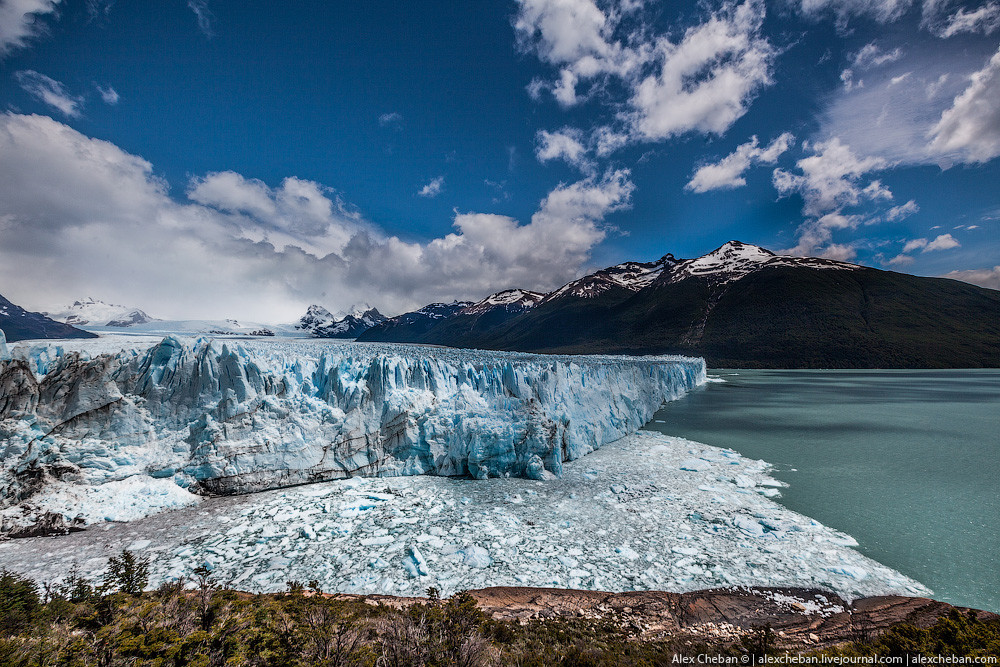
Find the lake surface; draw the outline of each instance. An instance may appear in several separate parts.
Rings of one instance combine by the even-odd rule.
[[[722,378],[661,409],[647,428],[730,449],[775,464],[774,476],[789,484],[779,502],[857,538],[861,552],[933,588],[935,599],[1000,612],[1000,370],[897,371],[837,370],[788,371],[711,370],[710,376]]]

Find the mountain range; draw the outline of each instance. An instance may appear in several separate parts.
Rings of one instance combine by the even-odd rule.
[[[627,262],[581,277],[546,295],[518,290],[502,291],[477,303],[434,304],[387,320],[362,333],[357,340],[423,343],[458,347],[550,353],[613,354],[673,353],[704,357],[711,367],[772,368],[920,368],[1000,366],[1000,292],[952,280],[914,276],[826,259],[783,256],[753,245],[732,241],[701,257],[681,260],[669,254],[654,262]]]
[[[307,333],[312,337],[353,339],[365,331],[388,319],[376,309],[371,307],[367,305],[353,307],[347,312],[332,313],[324,307],[317,305],[311,305],[306,312],[294,326],[295,329]]]
[[[74,326],[103,326],[121,328],[148,323],[156,320],[140,309],[111,304],[89,297],[81,300],[74,301],[73,304],[58,312],[46,312],[42,314],[61,322]]]
[[[226,334],[300,336],[441,345],[453,347],[569,354],[680,354],[703,357],[715,368],[893,368],[1000,367],[1000,292],[944,278],[919,277],[826,259],[779,255],[757,246],[732,240],[712,252],[694,259],[678,259],[670,253],[653,262],[626,262],[591,273],[546,294],[509,288],[476,302],[434,303],[389,319],[368,304],[335,314],[315,304],[293,325],[246,327],[235,322],[157,321],[142,311],[86,298],[53,315],[64,322],[22,309],[0,296],[0,327],[9,339],[94,337],[92,333],[70,326],[131,327],[134,331]]]
[[[12,303],[0,294],[0,329],[4,332],[6,340],[11,342],[28,339],[57,338],[96,338],[97,335],[54,320],[41,313],[28,311],[23,308]]]

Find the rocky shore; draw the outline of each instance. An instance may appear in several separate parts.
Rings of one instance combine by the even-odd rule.
[[[737,641],[748,633],[768,627],[775,633],[775,648],[782,651],[799,651],[817,649],[854,641],[865,641],[893,626],[903,623],[926,629],[954,610],[967,614],[973,611],[980,620],[1000,619],[1000,614],[965,608],[923,597],[881,596],[862,598],[849,602],[830,592],[795,588],[724,588],[681,593],[654,591],[613,592],[523,587],[494,587],[469,591],[481,610],[496,620],[523,624],[538,620],[583,619],[616,623],[634,640],[688,639],[693,642],[715,645],[722,641]],[[344,595],[335,597],[400,608],[426,603],[426,598]]]

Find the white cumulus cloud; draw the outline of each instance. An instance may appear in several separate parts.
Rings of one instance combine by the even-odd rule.
[[[801,173],[794,174],[778,168],[774,172],[774,185],[782,196],[797,193],[803,197],[805,215],[812,217],[818,217],[843,207],[857,204],[864,198],[887,198],[892,196],[877,180],[861,187],[860,180],[865,174],[890,166],[884,159],[876,157],[859,157],[836,137],[824,142],[818,142],[810,146],[813,154],[795,163]]]
[[[760,32],[766,10],[762,0],[723,3],[720,9],[676,38],[651,32],[645,21],[623,20],[644,8],[642,3],[631,3],[627,9],[615,3],[599,5],[593,0],[520,0],[515,26],[521,46],[558,70],[551,81],[533,80],[528,91],[536,99],[547,89],[563,107],[573,106],[608,88],[605,84],[614,79],[626,96],[621,100],[608,100],[614,108],[625,106],[614,125],[594,128],[590,143],[602,157],[628,143],[638,141],[658,141],[690,132],[721,134],[744,115],[757,92],[771,83],[771,69],[777,52]]]
[[[310,303],[321,302],[337,308],[364,301],[394,313],[439,300],[482,297],[502,287],[549,290],[577,276],[595,244],[605,238],[604,217],[629,205],[633,186],[626,170],[611,171],[557,187],[546,196],[528,222],[489,213],[455,213],[452,233],[420,241],[405,241],[365,221],[325,185],[290,176],[276,186],[229,171],[192,178],[185,196],[174,197],[149,162],[106,141],[93,139],[47,116],[0,113],[0,280],[6,297],[35,309],[51,308],[84,294],[139,305],[163,317],[219,318],[234,317],[269,322],[293,321]]]
[[[439,176],[434,178],[420,189],[417,194],[422,197],[433,198],[439,195],[443,191],[444,183],[444,176]]]
[[[939,250],[945,250],[960,247],[960,243],[950,234],[943,234],[928,242],[923,248],[921,252],[927,252]]]
[[[766,147],[760,147],[757,136],[752,137],[750,141],[739,146],[734,152],[717,162],[704,165],[698,168],[692,178],[686,185],[686,189],[700,194],[711,190],[742,187],[746,184],[744,173],[752,166],[759,163],[774,164],[780,155],[787,151],[794,138],[792,134],[787,132],[780,135]]]
[[[886,219],[891,222],[894,222],[902,220],[918,212],[919,211],[919,207],[915,200],[909,200],[906,203],[890,208],[885,215]]]
[[[635,131],[645,139],[658,140],[693,131],[704,133],[722,134],[738,119],[744,115],[755,93],[771,82],[770,73],[775,51],[766,39],[759,34],[764,15],[764,4],[757,2],[747,2],[740,5],[731,5],[702,24],[688,30],[677,44],[664,37],[657,40],[654,51],[659,70],[643,78],[635,87],[630,103],[634,110],[631,119]]]
[[[875,221],[858,213],[844,213],[846,209],[868,203],[892,200],[893,194],[880,180],[868,180],[868,174],[890,167],[890,163],[880,157],[858,156],[835,136],[824,142],[817,142],[804,145],[812,154],[796,162],[798,173],[776,168],[773,173],[773,183],[780,196],[801,195],[803,202],[803,214],[806,219],[797,229],[797,245],[787,251],[797,255],[817,255],[840,259],[851,259],[855,249],[849,244],[833,244],[833,236],[836,231],[854,229],[863,223],[868,224]],[[914,201],[892,209],[886,214],[898,217],[914,212],[917,206]]]
[[[991,268],[952,271],[941,277],[958,280],[994,290],[1000,290],[1000,265]]]
[[[952,106],[943,112],[939,121],[931,130],[932,141],[930,145],[931,150],[942,157],[971,162],[984,162],[1000,155],[1000,48],[984,68],[971,75],[968,87],[954,99]]]
[[[587,148],[584,144],[585,139],[582,130],[566,127],[551,133],[541,129],[536,135],[536,156],[540,163],[560,159],[584,171],[589,171],[594,167],[587,157]]]

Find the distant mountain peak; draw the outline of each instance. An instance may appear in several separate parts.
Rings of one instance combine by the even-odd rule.
[[[327,338],[354,338],[373,326],[386,319],[377,309],[365,304],[361,306],[352,306],[348,313],[339,310],[338,314],[333,314],[325,307],[313,304],[309,307],[305,315],[293,326],[297,329],[307,331],[314,337]]]
[[[564,295],[569,295],[586,298],[594,297],[614,287],[624,288],[633,291],[638,291],[653,283],[663,271],[672,268],[678,261],[669,253],[654,262],[626,262],[600,270],[569,283],[544,297],[543,301],[549,301]]]
[[[510,312],[526,310],[533,307],[546,296],[542,293],[514,288],[500,291],[489,296],[482,300],[464,308],[461,312],[465,314],[479,314],[502,308]]]
[[[141,309],[109,303],[89,296],[83,299],[75,300],[71,305],[60,311],[44,314],[53,319],[74,326],[95,326],[126,327],[151,322],[156,320]]]
[[[96,334],[78,329],[72,326],[55,320],[42,313],[30,312],[0,296],[0,328],[4,333],[4,339],[11,342],[29,339],[64,338],[96,338]]]
[[[731,240],[718,248],[700,257],[681,261],[667,274],[660,281],[672,284],[693,277],[700,277],[716,283],[726,283],[738,280],[766,266],[796,266],[821,269],[837,269],[852,270],[859,267],[849,263],[820,258],[780,255],[759,246],[735,240]]]

